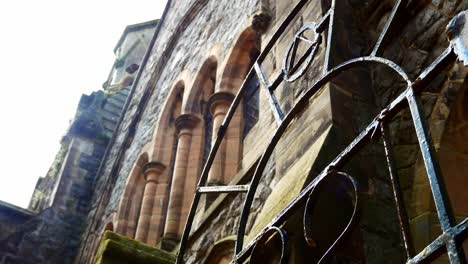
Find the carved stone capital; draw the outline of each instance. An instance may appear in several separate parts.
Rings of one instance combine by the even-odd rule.
[[[256,14],[252,17],[252,23],[251,21],[252,27],[253,29],[259,33],[262,34],[266,32],[271,22],[272,18],[271,14],[270,13],[266,11],[263,11]]]
[[[161,239],[161,244],[160,242],[161,249],[165,250],[170,252],[171,251],[179,244],[180,240],[180,239],[177,235],[168,233],[170,234],[168,234],[164,235]]]
[[[200,120],[199,118],[194,115],[190,114],[183,114],[176,118],[175,123],[176,128],[180,131],[183,129],[191,129],[195,127],[196,125]]]
[[[159,162],[147,162],[142,168],[143,173],[146,181],[157,181],[156,177],[160,176],[162,174],[166,167],[165,165]]]
[[[221,104],[225,104],[229,106],[231,104],[235,97],[232,93],[228,92],[219,92],[212,94],[209,99],[209,107],[210,111],[214,116],[216,107]]]

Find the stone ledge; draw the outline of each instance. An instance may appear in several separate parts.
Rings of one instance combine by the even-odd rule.
[[[175,255],[162,250],[147,245],[137,241],[110,231],[106,231],[103,236],[100,243],[99,248],[95,257],[95,264],[171,264],[175,263]]]

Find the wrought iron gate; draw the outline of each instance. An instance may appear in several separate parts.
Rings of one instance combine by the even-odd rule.
[[[306,241],[311,241],[309,227],[311,222],[309,211],[314,205],[316,197],[315,189],[328,177],[333,174],[349,182],[354,189],[353,201],[354,211],[342,233],[320,259],[318,264],[331,254],[334,247],[347,231],[355,219],[358,204],[357,185],[354,178],[340,171],[349,160],[354,155],[373,139],[382,138],[400,226],[408,263],[418,263],[426,261],[437,253],[446,250],[451,263],[467,263],[461,244],[468,234],[468,218],[457,225],[453,215],[426,122],[418,95],[423,91],[434,77],[458,58],[468,67],[468,12],[462,12],[453,19],[448,26],[448,35],[451,41],[445,51],[413,81],[401,67],[383,56],[381,45],[387,36],[387,32],[396,25],[395,17],[407,4],[406,0],[398,0],[370,55],[349,60],[331,68],[329,60],[330,56],[335,8],[335,0],[333,0],[329,9],[318,22],[304,24],[291,42],[284,60],[282,71],[270,81],[263,69],[262,64],[274,45],[308,1],[303,0],[297,2],[291,12],[278,27],[245,79],[247,80],[256,74],[260,80],[262,88],[269,94],[270,105],[277,124],[277,129],[268,146],[264,151],[249,185],[223,186],[206,186],[209,170],[235,111],[239,105],[247,85],[245,81],[240,88],[219,131],[203,169],[181,241],[177,263],[183,263],[183,257],[186,250],[189,235],[201,195],[209,193],[224,193],[247,192],[243,209],[241,214],[233,263],[241,263],[250,258],[251,263],[256,263],[258,248],[262,246],[266,239],[274,234],[278,235],[282,242],[281,263],[287,263],[289,254],[287,236],[281,226],[293,212],[297,211],[300,205],[306,205],[304,215],[304,234]],[[250,210],[257,187],[268,160],[281,137],[290,123],[306,106],[313,95],[328,82],[342,72],[362,64],[376,64],[383,65],[396,73],[406,84],[406,89],[380,112],[378,116],[291,202],[245,247],[243,239]],[[412,246],[407,217],[398,180],[388,126],[392,117],[409,106],[409,108],[432,191],[438,217],[443,233],[422,251],[416,254]],[[312,86],[305,91],[288,113],[283,112],[273,92],[283,82],[294,82],[304,74],[313,61],[319,47],[322,43],[322,35],[325,31],[327,35],[325,50],[325,60],[322,75]],[[295,63],[295,56],[299,38],[310,45],[306,53]],[[303,37],[304,31],[312,31],[316,37],[310,40]]]

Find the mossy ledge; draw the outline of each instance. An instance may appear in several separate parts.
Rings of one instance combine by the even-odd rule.
[[[137,241],[110,231],[106,231],[103,235],[95,259],[96,264],[150,264],[170,264],[175,263],[175,255],[165,251],[147,245]]]

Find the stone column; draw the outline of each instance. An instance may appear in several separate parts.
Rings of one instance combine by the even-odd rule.
[[[184,189],[187,171],[187,166],[190,154],[190,148],[192,136],[192,130],[200,120],[195,116],[187,114],[183,114],[176,119],[175,124],[179,132],[179,135],[177,149],[175,164],[169,201],[168,211],[164,233],[164,240],[178,240],[180,237],[179,228],[179,224],[181,220],[181,215],[183,203]]]
[[[212,144],[214,144],[217,137],[218,132],[226,116],[230,106],[234,98],[234,95],[228,92],[217,92],[210,97],[210,110],[213,117],[213,123]],[[208,185],[215,185],[226,184],[224,177],[224,161],[226,152],[227,132],[218,150],[214,160],[210,171],[208,177]]]
[[[153,205],[152,215],[147,240],[147,244],[152,245],[157,245],[163,232],[164,225],[164,221],[166,216],[166,205],[168,197],[167,189],[169,184],[168,179],[169,179],[168,172],[164,171],[160,176],[157,181],[157,185],[156,194],[154,198]]]
[[[149,162],[144,165],[142,169],[145,179],[145,184],[140,213],[136,231],[135,239],[142,242],[146,243],[149,236],[148,234],[150,229],[153,207],[158,185],[158,180],[160,176],[164,171],[165,167],[162,163],[156,162]]]

